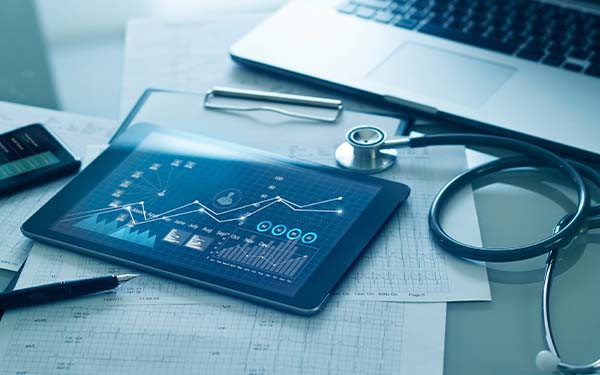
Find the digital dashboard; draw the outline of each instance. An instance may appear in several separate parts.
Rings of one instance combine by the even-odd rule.
[[[50,201],[23,224],[22,231],[28,237],[163,275],[258,301],[303,314],[312,314],[320,308],[331,291],[388,219],[408,196],[410,189],[403,184],[355,174],[338,169],[291,159],[257,150],[196,135],[171,131],[148,124],[141,124],[129,129]]]
[[[53,226],[54,230],[150,257],[169,260],[183,267],[191,267],[292,296],[370,202],[379,190],[377,186],[356,182],[281,163],[263,162],[259,159],[220,157],[218,150],[211,151],[209,147],[200,154],[194,152],[175,154],[153,149],[154,140],[151,136],[117,166]],[[167,143],[181,143],[179,139],[172,138]]]

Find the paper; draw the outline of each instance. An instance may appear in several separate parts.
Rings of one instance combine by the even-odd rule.
[[[466,167],[464,147],[434,147],[436,148],[400,150],[396,166],[377,176],[406,183],[411,189],[410,196],[397,213],[387,224],[375,241],[345,278],[335,294],[347,299],[359,300],[404,301],[446,301],[487,300],[491,298],[485,265],[460,259],[445,252],[436,245],[430,235],[427,218],[430,204],[439,188]],[[443,222],[444,228],[467,243],[480,244],[481,240],[472,191],[462,192],[451,209],[454,215],[462,217],[460,222]],[[287,146],[264,145],[269,150],[282,153],[286,152],[293,157],[335,166],[334,152],[336,144],[319,144],[307,139],[294,139],[297,145]]]
[[[0,350],[1,374],[94,374],[98,373],[133,374],[261,374],[392,374],[429,375],[442,374],[446,304],[409,304],[366,302],[330,302],[323,312],[313,317],[300,317],[238,301],[224,299],[220,301],[189,305],[81,305],[76,301],[6,312],[0,324]]]
[[[136,374],[191,373],[282,374],[425,374],[429,375],[442,374],[443,366],[446,307],[443,303],[414,304],[332,300],[325,307],[324,311],[313,317],[300,317],[266,308],[177,282],[145,274],[110,292],[84,297],[51,305],[8,311],[0,322],[0,361],[4,364],[0,373],[127,373]],[[16,288],[107,273],[129,272],[127,268],[36,242],[22,272]],[[86,159],[91,159],[101,151],[103,146],[89,146]]]
[[[5,132],[21,126],[33,123],[43,123],[56,133],[79,157],[84,153],[86,144],[106,143],[116,127],[115,121],[83,116],[45,109],[0,102],[0,132]],[[0,244],[0,268],[17,271],[24,262],[33,243],[21,234],[19,229],[22,223],[54,195],[61,188],[68,182],[70,178],[63,179],[46,184],[0,199],[0,236],[3,240]]]
[[[59,281],[78,279],[99,275],[108,274],[141,273],[136,270],[105,261],[40,243],[35,243],[32,248],[28,259],[17,282],[16,289]],[[144,304],[171,303],[198,303],[210,299],[218,298],[220,296],[206,290],[175,281],[144,273],[143,276],[130,281],[113,291],[96,296],[86,297],[90,303]]]
[[[490,295],[485,266],[453,257],[436,248],[430,238],[426,217],[431,200],[439,187],[465,168],[464,149],[458,147],[454,153],[448,154],[440,150],[433,151],[436,157],[422,159],[409,157],[393,170],[400,172],[396,178],[414,188],[408,203],[400,212],[399,216],[388,225],[381,240],[373,249],[382,249],[368,252],[357,268],[347,279],[343,289],[345,298],[402,301],[434,301],[489,300]],[[235,65],[228,58],[228,47],[261,19],[262,14],[207,20],[196,24],[167,27],[160,21],[151,19],[132,21],[127,25],[126,52],[122,97],[122,115],[126,114],[146,88],[153,87],[203,92],[214,85],[227,85],[258,88],[286,92],[325,95],[322,89],[303,85]],[[290,137],[296,145],[296,156],[330,164],[333,162],[333,145],[341,142],[343,132],[332,126],[333,135],[318,129],[320,142],[325,149],[321,156],[313,158],[311,152],[302,155],[302,146],[314,144],[316,129],[306,130],[304,138],[296,132]],[[231,134],[226,139],[256,146],[279,153],[289,153],[289,142],[279,147],[256,137],[244,137],[236,125],[205,129],[208,135]],[[464,228],[458,228],[472,244],[480,240],[472,194],[468,194],[457,208],[464,211]],[[355,109],[377,111],[377,107],[365,107],[344,98],[346,104]],[[232,115],[232,123],[241,123],[245,119]],[[269,139],[277,137],[281,129],[274,128]],[[177,122],[196,124],[187,118]],[[155,116],[144,114],[140,116],[146,120]],[[190,110],[191,117],[199,111]],[[434,170],[436,175],[426,174]],[[161,106],[153,106],[156,111]],[[418,227],[410,226],[414,222]]]
[[[121,102],[121,113],[123,117],[129,112],[137,100],[147,88],[156,88],[203,92],[214,86],[229,86],[308,95],[324,96],[343,99],[345,108],[380,113],[386,112],[379,106],[370,105],[351,96],[319,86],[306,84],[296,80],[287,79],[258,70],[245,68],[232,61],[229,55],[229,47],[246,33],[269,15],[261,14],[230,15],[202,20],[194,24],[172,25],[168,27],[159,19],[143,19],[133,20],[128,23],[125,44],[125,56]]]
[[[334,293],[344,299],[405,302],[419,301],[426,302],[437,302],[491,299],[486,269],[483,264],[467,261],[448,254],[439,248],[433,241],[429,232],[427,217],[429,206],[435,194],[443,184],[464,169],[466,161],[464,147],[438,147],[426,149],[402,150],[397,165],[379,176],[405,183],[411,187],[411,195],[391,221],[387,224],[374,243],[364,254]],[[35,285],[53,281],[79,278],[108,273],[126,273],[131,270],[66,251],[52,251],[40,243],[32,253],[17,285]],[[149,276],[143,279],[134,280],[118,291],[117,296],[105,295],[106,300],[115,299],[129,303],[141,303],[152,301],[179,303],[201,299],[207,295],[203,290],[160,278]],[[464,192],[452,210],[461,210],[458,214],[462,219],[460,223],[444,222],[444,227],[451,233],[458,233],[464,242],[477,244],[481,242],[473,196],[470,190]],[[293,138],[298,144],[290,146],[286,145],[265,144],[262,148],[271,151],[324,164],[334,165],[333,152],[336,146],[325,144],[306,146],[312,142],[298,135]],[[94,159],[104,146],[87,147],[86,160]],[[147,295],[140,295],[140,290],[144,290]],[[324,140],[331,138],[334,134],[329,134]]]

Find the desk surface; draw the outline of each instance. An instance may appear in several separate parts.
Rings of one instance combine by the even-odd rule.
[[[542,374],[535,367],[535,354],[544,347],[542,332],[540,303],[541,288],[545,258],[541,257],[532,260],[504,265],[488,264],[489,277],[493,302],[465,302],[448,304],[445,358],[445,374],[451,375],[488,374]],[[548,234],[556,222],[573,204],[559,191],[566,189],[557,186],[555,178],[541,183],[538,176],[524,175],[505,180],[519,187],[498,184],[477,190],[475,195],[483,242],[487,245],[504,245],[532,241]],[[600,322],[597,318],[600,308],[600,302],[593,294],[600,279],[600,273],[593,272],[600,264],[600,249],[600,242],[597,235],[582,253],[584,245],[580,243],[565,253],[565,259],[559,266],[559,273],[553,291],[552,312],[555,318],[553,322],[559,346],[565,359],[579,363],[593,361],[600,353],[597,344],[597,337],[600,332]],[[0,287],[7,284],[14,273],[0,270]],[[539,192],[550,194],[552,199],[542,197]]]
[[[448,304],[445,356],[445,374],[542,374],[535,367],[535,354],[544,347],[541,325],[540,296],[545,258],[539,257],[533,260],[506,264],[487,264],[493,302],[464,302]],[[551,176],[543,181],[537,175],[524,173],[514,177],[502,179],[503,183],[483,187],[474,192],[484,245],[507,245],[539,239],[551,231],[555,223],[573,204],[569,198],[570,190],[556,183],[559,179]],[[600,308],[600,304],[593,294],[600,280],[600,275],[595,271],[600,264],[600,242],[598,232],[578,240],[564,255],[558,267],[558,274],[552,293],[553,303],[551,309],[554,327],[563,356],[573,362],[588,362],[594,360],[598,353],[596,337],[600,331],[600,322],[597,318]],[[14,272],[0,271],[0,286],[8,284]],[[541,193],[550,194],[552,199],[545,198]],[[585,239],[593,241],[586,246]]]
[[[445,356],[445,374],[530,374],[543,373],[535,368],[535,355],[544,348],[541,309],[541,292],[545,257],[541,256],[531,260],[506,264],[488,264],[488,274],[493,301],[488,303],[469,302],[448,304]],[[531,242],[549,234],[557,220],[573,208],[573,191],[556,183],[561,180],[555,176],[540,178],[539,174],[523,173],[515,177],[501,179],[508,184],[494,184],[474,192],[483,241],[486,246],[510,245]],[[595,270],[600,266],[600,246],[597,231],[576,241],[568,251],[563,251],[552,291],[551,315],[559,351],[566,360],[576,363],[587,363],[595,360],[600,353],[597,349],[597,336],[600,331],[600,323],[597,318],[600,306],[594,294],[600,278]],[[595,241],[586,245],[586,240]],[[541,195],[546,193],[551,199]]]

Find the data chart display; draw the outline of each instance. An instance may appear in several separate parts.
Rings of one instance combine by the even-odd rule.
[[[161,144],[169,144],[168,151],[157,146],[151,134],[77,203],[52,226],[52,230],[131,253],[158,260],[166,260],[181,267],[195,270],[291,296],[295,294],[375,197],[381,187],[267,158],[253,157],[233,151],[229,153],[208,144],[198,150],[198,145],[173,137],[168,143],[162,136]]]

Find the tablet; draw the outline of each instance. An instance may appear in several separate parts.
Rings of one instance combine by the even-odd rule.
[[[409,188],[402,184],[316,164],[300,161],[197,135],[167,130],[148,124],[140,124],[130,128],[51,200],[22,225],[22,231],[27,237],[205,287],[232,294],[307,316],[320,310],[332,290],[389,218],[409,194]]]

